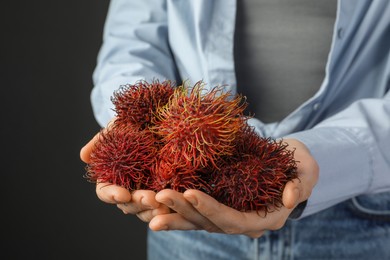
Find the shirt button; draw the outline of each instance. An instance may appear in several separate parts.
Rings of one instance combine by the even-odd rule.
[[[315,111],[319,109],[321,105],[321,104],[319,101],[317,104],[316,102],[313,106],[313,110]]]
[[[337,37],[340,39],[342,39],[344,35],[344,30],[341,26],[339,29],[338,27],[337,33]]]

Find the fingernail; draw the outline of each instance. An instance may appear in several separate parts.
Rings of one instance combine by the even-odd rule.
[[[191,196],[185,199],[187,199],[195,208],[198,204],[198,203],[197,199],[192,196]]]

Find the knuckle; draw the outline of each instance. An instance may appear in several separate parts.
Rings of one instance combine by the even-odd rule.
[[[135,208],[128,204],[117,204],[117,207],[123,211],[123,213],[127,215],[128,214],[135,214],[139,212],[135,209]]]
[[[150,215],[150,211],[142,211],[144,212],[140,212],[135,215],[142,221],[146,223],[150,222],[152,218],[151,213]]]

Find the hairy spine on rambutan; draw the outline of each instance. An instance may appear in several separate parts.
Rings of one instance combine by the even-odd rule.
[[[163,189],[171,189],[179,192],[183,192],[189,189],[196,189],[204,192],[208,194],[211,192],[211,187],[206,176],[209,174],[201,169],[194,171],[181,171],[182,169],[175,172],[175,173],[168,176],[162,174],[161,175],[159,171],[165,167],[160,167],[162,166],[158,164],[155,166],[160,166],[155,168],[154,179],[152,189],[157,192]],[[170,164],[165,166],[171,166]]]
[[[243,125],[243,114],[246,104],[241,96],[232,97],[231,93],[223,92],[222,87],[215,87],[208,91],[205,90],[203,82],[199,82],[191,88],[184,87],[177,89],[167,104],[157,110],[155,120],[153,124],[152,131],[162,138],[164,145],[164,156],[168,156],[175,159],[174,164],[191,166],[191,170],[207,166],[210,164],[216,166],[216,162],[220,156],[227,155],[231,155],[234,149],[234,143],[237,133]]]
[[[176,153],[167,153],[163,147],[159,152],[159,156],[157,157],[157,161],[153,169],[156,182],[156,188],[157,190],[166,188],[170,188],[178,191],[177,187],[192,189],[199,188],[199,190],[207,191],[209,193],[211,189],[210,189],[208,184],[211,176],[211,172],[214,171],[214,167],[210,165],[209,167],[204,167],[194,168],[189,162],[181,160],[177,158],[178,154]]]
[[[150,83],[142,80],[133,85],[129,84],[121,86],[114,94],[111,100],[114,105],[118,124],[127,124],[129,123],[140,127],[140,129],[144,129],[148,127],[156,110],[167,103],[169,99],[174,92],[175,86],[172,82],[167,80],[162,82],[155,80]]]
[[[108,129],[102,130],[91,154],[91,160],[87,167],[86,177],[89,181],[93,182],[110,183],[118,185],[130,190],[141,189],[148,189],[152,185],[153,177],[151,174],[152,168],[155,164],[155,160],[158,150],[155,138],[152,133],[144,130],[140,131],[132,125],[113,125]]]
[[[236,149],[234,156],[228,157],[221,164],[217,173],[213,175],[213,190],[210,194],[220,202],[241,211],[259,211],[270,212],[282,206],[282,195],[285,184],[289,181],[297,177],[297,166],[293,156],[294,152],[288,149],[286,144],[281,140],[277,141],[270,138],[264,138],[257,135],[251,127],[245,126],[239,134],[236,144]]]

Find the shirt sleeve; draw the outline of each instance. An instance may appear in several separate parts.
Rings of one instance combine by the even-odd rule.
[[[177,74],[168,41],[167,16],[167,10],[165,0],[111,0],[105,23],[103,35],[103,42],[97,58],[97,65],[94,71],[93,78],[94,87],[91,94],[91,100],[93,111],[97,121],[101,126],[105,126],[114,115],[111,97],[114,91],[124,84],[133,84],[139,80],[177,80]]]
[[[390,191],[390,93],[388,92],[383,99],[362,99],[352,104],[344,110],[320,123],[310,130],[295,133],[285,137],[298,139],[306,145],[319,164],[320,170],[319,179],[301,217],[307,216],[320,211],[357,195],[368,194]]]

